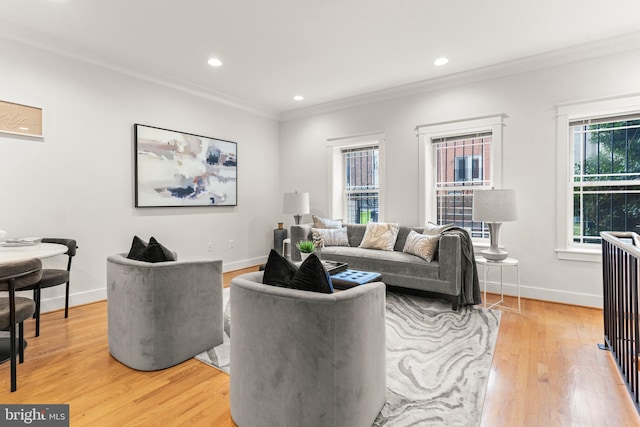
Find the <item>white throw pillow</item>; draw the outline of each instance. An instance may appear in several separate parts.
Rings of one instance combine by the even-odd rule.
[[[319,229],[337,229],[342,228],[342,219],[336,220],[318,217],[312,214],[313,223],[313,227]]]
[[[371,222],[367,224],[364,236],[359,246],[361,248],[378,249],[380,250],[393,251],[399,230],[399,223],[381,223]]]
[[[347,231],[346,226],[341,228],[324,229],[322,228],[312,228],[313,240],[316,245],[321,247],[332,246],[349,246]]]
[[[403,252],[418,256],[430,262],[434,259],[438,246],[440,235],[428,235],[420,234],[413,230],[412,229],[407,237]]]
[[[452,223],[448,224],[438,225],[431,222],[428,222],[424,228],[423,234],[426,235],[434,236],[438,236],[442,234],[442,232],[454,227],[456,225]]]

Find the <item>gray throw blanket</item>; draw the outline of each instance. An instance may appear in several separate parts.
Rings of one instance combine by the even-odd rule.
[[[462,252],[462,264],[461,268],[462,276],[461,292],[458,301],[459,305],[472,305],[481,303],[481,294],[477,269],[472,241],[468,233],[464,228],[454,227],[443,232],[443,234],[450,234],[459,236],[461,240]]]

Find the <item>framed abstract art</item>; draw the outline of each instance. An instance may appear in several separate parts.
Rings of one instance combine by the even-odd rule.
[[[135,154],[135,207],[210,206],[237,206],[237,143],[214,138],[139,124],[134,124]]]

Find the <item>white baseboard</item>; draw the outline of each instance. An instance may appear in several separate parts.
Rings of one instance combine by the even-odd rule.
[[[70,293],[70,297],[69,306],[71,307],[90,303],[107,299],[107,291],[105,287],[104,289],[99,289],[75,293]],[[51,298],[41,298],[41,312],[43,313],[57,310],[64,309],[65,305],[65,295]]]
[[[265,264],[267,260],[267,256],[261,256],[263,257],[258,257],[250,259],[228,263],[223,263],[223,272],[226,272],[238,270],[255,266]]]
[[[602,295],[591,294],[563,291],[558,290],[521,285],[520,289],[521,297],[533,299],[588,307],[599,308],[603,308],[603,299]],[[504,295],[517,296],[517,285],[510,283],[504,283]],[[500,292],[500,286],[498,282],[487,281],[487,292],[496,294]],[[481,281],[480,286],[481,291],[484,291],[484,286]]]

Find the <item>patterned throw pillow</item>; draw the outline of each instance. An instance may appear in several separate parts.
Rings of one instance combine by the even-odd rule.
[[[454,223],[439,225],[435,224],[431,222],[428,222],[424,228],[423,234],[433,236],[439,236],[445,231],[449,229],[454,227]]]
[[[337,229],[342,228],[342,220],[335,220],[323,218],[312,215],[313,223],[313,228],[324,229]]]
[[[381,223],[371,222],[367,224],[364,236],[359,246],[361,248],[378,249],[388,251],[393,251],[399,230],[399,223]]]
[[[332,229],[312,228],[313,240],[317,247],[338,246],[349,246],[348,236],[346,227],[340,227],[342,228]]]
[[[418,256],[430,262],[434,259],[438,246],[440,235],[426,235],[420,234],[413,230],[412,229],[407,237],[403,252]]]

